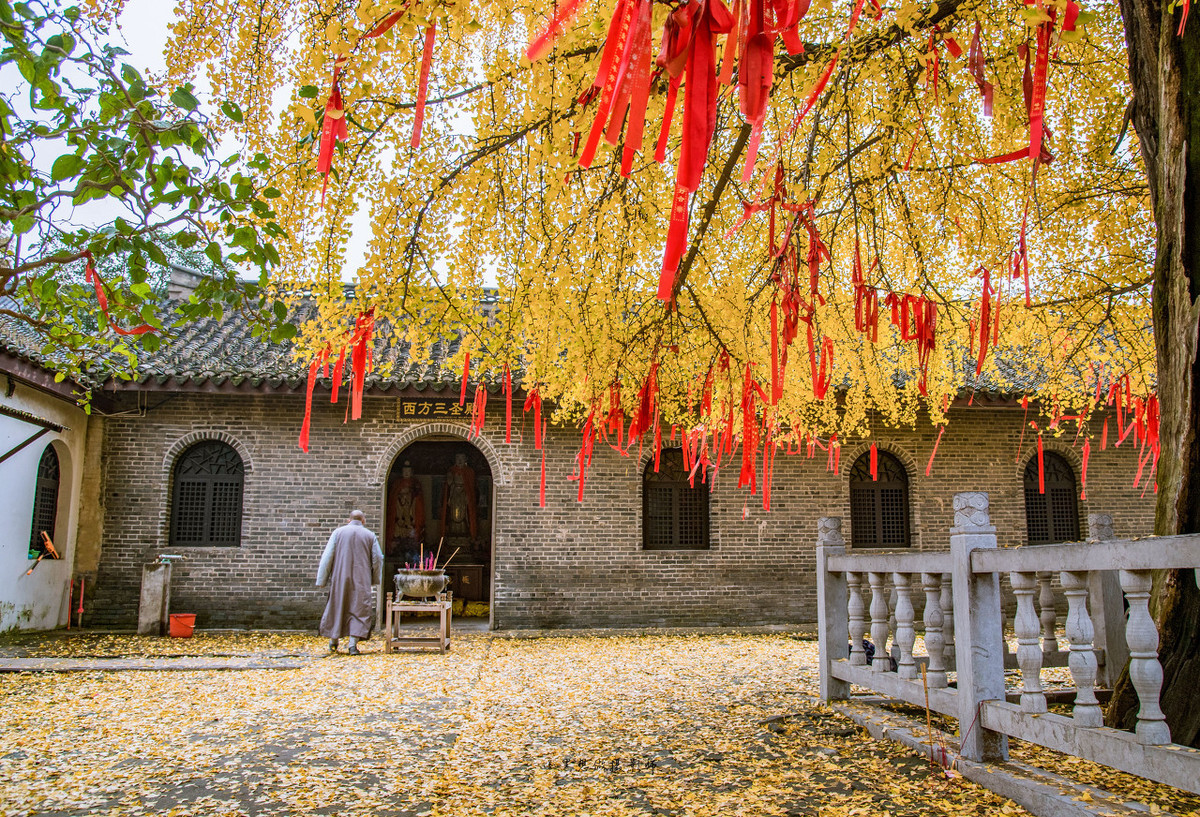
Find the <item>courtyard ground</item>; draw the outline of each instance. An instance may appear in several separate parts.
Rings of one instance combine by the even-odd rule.
[[[324,640],[310,634],[199,634],[190,641],[101,634],[10,636],[0,641],[0,657],[78,661],[118,657],[130,662],[266,668],[172,671],[5,672],[0,676],[0,813],[6,815],[60,814],[281,815],[287,814],[478,815],[986,815],[1026,813],[1011,803],[888,742],[875,741],[854,723],[817,702],[816,643],[793,635],[618,636],[517,639],[463,631],[449,653],[382,654],[378,638],[364,644],[364,656],[328,655]],[[1111,773],[1079,767],[1078,772],[1129,788],[1156,812],[1200,813],[1200,799]]]

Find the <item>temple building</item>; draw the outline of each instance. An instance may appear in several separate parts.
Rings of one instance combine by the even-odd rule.
[[[849,547],[946,549],[955,492],[986,490],[1001,545],[1075,540],[1085,534],[1088,513],[1112,513],[1120,536],[1152,531],[1154,491],[1133,483],[1139,464],[1133,444],[1091,452],[1085,498],[1081,498],[1082,453],[1074,436],[1046,437],[1040,491],[1036,452],[1018,396],[977,393],[954,404],[931,471],[925,474],[937,431],[927,423],[911,428],[872,427],[868,438],[845,440],[836,470],[823,452],[781,450],[775,461],[770,510],[737,483],[737,468],[720,468],[691,484],[680,449],[665,439],[654,470],[655,451],[597,446],[581,502],[573,475],[580,438],[579,429],[550,426],[542,451],[534,448],[532,425],[516,399],[510,441],[502,398],[494,394],[481,433],[471,433],[469,405],[460,405],[457,376],[439,365],[453,350],[442,349],[429,366],[410,365],[404,345],[382,324],[375,349],[378,374],[367,378],[361,420],[347,420],[346,400],[331,405],[328,379],[316,385],[308,453],[296,445],[305,405],[305,365],[292,359],[290,347],[256,340],[233,318],[197,322],[141,361],[136,379],[92,384],[55,383],[53,362],[39,357],[31,341],[8,325],[0,326],[0,456],[14,449],[0,466],[4,539],[0,554],[0,629],[63,626],[69,610],[77,613],[79,580],[84,579],[82,623],[119,629],[136,624],[142,566],[173,553],[172,611],[196,613],[198,627],[316,628],[327,592],[313,585],[318,562],[331,530],[360,508],[387,551],[387,574],[434,554],[449,567],[461,614],[486,617],[492,628],[545,628],[810,625],[817,619],[814,550],[818,517],[843,516]],[[48,528],[62,559],[44,561],[27,576],[41,531]],[[73,404],[71,388],[95,385],[90,417]]]

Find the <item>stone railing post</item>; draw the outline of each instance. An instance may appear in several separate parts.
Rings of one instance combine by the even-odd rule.
[[[915,642],[914,609],[911,598],[911,578],[909,573],[893,572],[892,577],[897,602],[894,615],[896,619],[895,631],[895,643],[898,648],[898,664],[897,671],[898,677],[908,680],[917,679],[919,675],[912,653]]]
[[[943,654],[946,670],[954,670],[956,665],[955,627],[954,622],[952,580],[952,573],[942,573],[941,578],[941,590],[940,603],[943,620],[942,630],[944,643]]]
[[[924,610],[924,638],[928,655],[927,680],[929,688],[943,688],[947,686],[944,658],[945,641],[943,632],[944,618],[941,606],[941,596],[943,588],[942,573],[922,573],[922,585],[926,598]]]
[[[1094,571],[1089,574],[1089,608],[1094,634],[1094,646],[1101,664],[1098,680],[1105,688],[1113,689],[1130,655],[1124,637],[1125,617],[1123,597],[1117,571]],[[1107,514],[1088,514],[1088,540],[1102,541],[1115,539],[1112,516]]]
[[[891,663],[887,648],[887,641],[889,633],[889,613],[885,587],[885,572],[868,572],[868,578],[871,590],[871,600],[869,609],[871,622],[870,631],[874,649],[874,655],[871,665],[873,671],[890,672]]]
[[[1047,713],[1047,703],[1040,681],[1040,672],[1043,661],[1043,654],[1039,638],[1039,620],[1035,610],[1034,601],[1040,575],[1032,572],[1011,572],[1010,582],[1017,604],[1014,622],[1014,630],[1018,640],[1017,659],[1022,675],[1021,706],[1024,711],[1030,713]]]
[[[1057,640],[1057,614],[1052,584],[1053,572],[1037,572],[1037,580],[1040,588],[1038,600],[1039,616],[1042,632],[1042,639],[1041,648],[1044,654],[1050,655],[1058,652],[1059,648]]]
[[[1093,650],[1094,632],[1092,622],[1088,615],[1086,600],[1088,576],[1086,572],[1061,572],[1061,582],[1068,600],[1068,613],[1066,621],[1066,633],[1070,645],[1069,668],[1077,689],[1073,711],[1076,726],[1092,728],[1102,726],[1102,712],[1094,692],[1094,686],[1097,673],[1097,663]]]
[[[849,597],[848,604],[848,613],[850,649],[850,657],[849,661],[850,665],[863,666],[867,664],[865,650],[863,645],[866,622],[865,616],[866,610],[863,599],[862,587],[863,577],[861,573],[855,572],[847,572],[846,577]]]
[[[1152,575],[1150,570],[1120,570],[1119,579],[1129,605],[1129,613],[1126,625],[1126,639],[1130,652],[1129,675],[1140,703],[1135,732],[1141,743],[1151,745],[1167,744],[1171,742],[1170,733],[1159,699],[1164,674],[1158,657],[1159,636],[1155,622],[1147,609],[1152,583]]]
[[[971,569],[971,552],[977,549],[997,547],[996,528],[990,524],[987,493],[982,492],[967,492],[954,495],[955,526],[951,529],[950,543],[953,568],[953,594],[956,619],[957,698],[959,706],[959,725],[962,757],[976,761],[993,761],[1008,760],[1007,736],[983,728],[981,721],[981,706],[984,701],[1005,700],[1001,603],[998,576],[994,574],[972,574]]]
[[[820,677],[819,690],[822,701],[850,698],[850,683],[833,677],[831,670],[834,662],[849,657],[848,624],[848,594],[845,574],[828,572],[827,560],[830,556],[843,554],[845,550],[840,517],[821,517],[818,521],[818,535],[816,553],[819,629],[818,628]]]

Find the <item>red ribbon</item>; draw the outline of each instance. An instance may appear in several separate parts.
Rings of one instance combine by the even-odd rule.
[[[363,39],[369,39],[378,37],[390,30],[402,17],[406,12],[410,3],[406,2],[403,7],[391,13],[365,34],[363,35]]]
[[[1080,500],[1087,500],[1086,490],[1087,474],[1087,470],[1090,453],[1090,440],[1085,440],[1082,452],[1081,481],[1081,491]]]
[[[983,282],[981,295],[979,321],[977,327],[979,331],[979,342],[976,373],[977,377],[981,374],[988,347],[989,340],[992,333],[990,312],[991,308],[991,297],[994,291],[990,281],[990,271],[986,268],[981,266],[976,270],[976,275],[982,277]]]
[[[618,88],[618,79],[623,74],[625,63],[629,56],[626,47],[637,0],[618,0],[611,19],[598,72],[592,87],[602,88],[598,109],[579,161],[581,167],[590,167],[614,104]]]
[[[361,419],[363,393],[366,373],[370,365],[369,358],[374,325],[373,308],[360,314],[356,321],[355,330],[350,342],[352,347],[351,362],[353,373],[351,401],[351,419]]]
[[[540,472],[539,503],[539,507],[545,507],[546,501],[546,455],[545,448],[542,446],[542,451]],[[538,426],[536,435],[539,439],[543,436],[545,428]]]
[[[1037,439],[1037,451],[1038,473],[1039,494],[1045,494],[1044,464],[1043,443],[1042,435],[1039,433]]]
[[[811,322],[807,322],[806,327],[814,396],[818,400],[824,400],[827,391],[832,377],[833,341],[831,337],[825,337],[822,343],[819,368],[817,362]]]
[[[781,398],[783,391],[782,376],[779,357],[778,302],[773,298],[770,310],[770,335],[772,376],[771,405],[776,405]]]
[[[757,491],[756,467],[757,443],[757,432],[755,392],[762,394],[762,390],[751,376],[751,364],[747,361],[744,371],[743,388],[741,406],[743,416],[742,445],[742,464],[738,484],[739,488],[749,486],[752,495]]]
[[[676,183],[692,193],[698,189],[715,127],[718,89],[714,51],[715,34],[728,32],[732,26],[732,16],[720,0],[702,0],[695,20],[692,40],[686,63],[686,80],[684,88],[684,121],[676,179]]]
[[[466,397],[470,366],[470,355],[468,351],[464,355],[464,360],[460,386],[460,406],[465,406]]]
[[[512,443],[512,402],[513,390],[511,373],[507,364],[505,364],[503,378],[503,386],[506,402],[506,443]]]
[[[309,441],[313,393],[319,367],[321,362],[319,356],[314,358],[310,364],[308,375],[306,391],[306,407],[298,442],[299,448],[307,453],[309,449]]]
[[[869,461],[870,473],[873,481],[878,481],[878,456],[877,445],[873,442],[870,446],[870,457]]]
[[[84,257],[86,261],[85,270],[85,281],[93,285],[98,304],[109,327],[118,334],[128,336],[140,335],[155,331],[154,327],[147,324],[141,324],[131,329],[125,329],[117,325],[108,311],[108,300],[104,290],[106,285],[94,266],[94,257],[90,251],[85,251]]]
[[[1040,157],[1044,131],[1044,117],[1050,41],[1054,26],[1055,8],[1049,7],[1044,10],[1051,18],[1037,27],[1037,53],[1034,64],[1032,93],[1029,112],[1030,122],[1030,141],[1029,156]],[[1037,162],[1034,163],[1034,171],[1036,174]]]
[[[412,136],[410,144],[413,149],[419,148],[424,118],[431,64],[435,40],[435,22],[431,20],[425,31],[423,54],[419,82]]]
[[[647,105],[653,81],[651,43],[652,3],[645,0],[638,7],[631,53],[631,62],[626,84],[632,88],[629,104],[628,127],[622,154],[621,174],[627,177],[631,174],[633,157],[643,148]]]
[[[531,62],[537,61],[550,52],[555,42],[559,38],[582,4],[582,0],[566,0],[557,10],[543,31],[532,40],[526,51],[526,57]]]
[[[343,103],[340,87],[340,74],[348,58],[340,55],[335,61],[330,93],[325,107],[317,166],[318,172],[325,177],[322,190],[322,205],[324,205],[328,181],[328,175],[331,171],[334,149],[337,142],[347,140],[348,134]]]
[[[981,43],[981,25],[977,21],[968,52],[967,68],[975,81],[983,99],[983,111],[985,116],[989,117],[993,116],[993,99],[994,89],[993,84],[986,80],[984,73],[985,60]]]
[[[476,389],[472,409],[472,417],[470,429],[472,435],[477,436],[481,434],[485,423],[485,418],[486,406],[488,395],[485,387],[481,382]]]
[[[658,389],[656,376],[659,362],[655,361],[651,364],[648,374],[639,391],[637,397],[638,407],[630,423],[629,432],[630,444],[634,438],[640,439],[643,434],[652,428],[652,423],[657,411],[657,393]]]
[[[665,302],[670,302],[673,294],[676,272],[686,244],[689,220],[688,205],[689,192],[682,184],[676,183],[671,215],[657,295],[658,299]]]
[[[543,446],[542,399],[537,388],[534,389],[528,393],[523,408],[523,412],[528,412],[531,408],[534,412],[534,444],[535,450],[541,450]]]
[[[334,367],[332,378],[332,382],[331,403],[337,403],[340,386],[342,382],[346,352],[346,346],[342,345],[338,359]]]
[[[667,141],[669,137],[674,110],[676,105],[678,90],[681,81],[681,77],[671,77],[669,81],[663,119],[654,157],[656,162],[661,163],[665,161]]]
[[[930,476],[934,460],[943,435],[945,430],[945,425],[939,427],[939,432],[937,437],[929,459],[927,465],[925,472],[926,476]]]

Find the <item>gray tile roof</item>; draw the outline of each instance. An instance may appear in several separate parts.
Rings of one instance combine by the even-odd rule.
[[[115,390],[146,388],[165,390],[202,388],[206,390],[303,391],[310,361],[295,359],[293,342],[272,343],[252,335],[248,325],[235,310],[219,320],[209,318],[187,324],[165,340],[157,351],[141,353],[133,381],[115,380],[102,371],[103,348],[97,353],[97,365],[80,383]],[[460,371],[445,362],[457,352],[458,340],[436,343],[428,360],[417,364],[410,359],[410,348],[387,319],[378,320],[374,340],[374,370],[365,380],[371,390],[441,391],[458,387]],[[1002,386],[986,375],[976,379],[974,359],[964,347],[954,353],[964,395],[972,393],[1010,396],[1034,391],[1047,375],[1042,365],[1019,349],[1001,348],[995,360],[1008,385]],[[54,371],[54,356],[42,352],[43,340],[24,324],[0,316],[0,349]],[[304,302],[294,309],[289,319],[298,326],[316,317],[317,310],[311,302]],[[896,381],[900,385],[916,374],[897,371]],[[490,292],[484,308],[494,305],[495,294]],[[489,389],[498,390],[500,384],[490,384]]]
[[[310,361],[296,359],[293,341],[274,343],[252,335],[249,324],[234,310],[218,320],[211,318],[190,322],[164,338],[157,351],[141,351],[132,381],[114,379],[103,364],[110,354],[102,339],[97,345],[94,366],[78,380],[84,385],[115,390],[146,388],[164,389],[204,387],[221,390],[303,390]],[[374,370],[365,379],[369,389],[439,391],[457,385],[461,372],[445,363],[458,351],[458,340],[435,343],[428,360],[417,363],[410,360],[410,344],[401,338],[390,321],[383,319],[376,322],[373,347]],[[43,351],[44,340],[28,326],[10,317],[0,316],[0,349],[53,372],[63,358]],[[316,317],[317,311],[312,302],[302,302],[288,317],[298,326]],[[330,364],[331,373],[338,350]],[[328,387],[330,379],[321,380]]]

